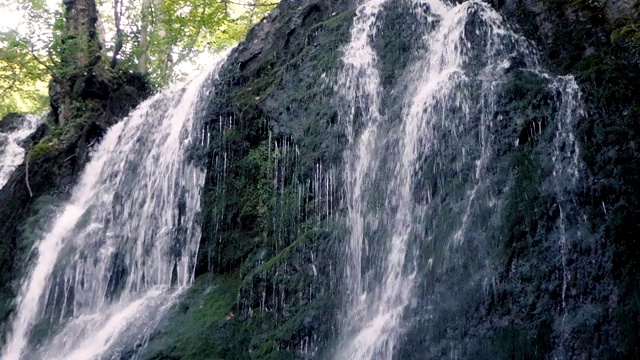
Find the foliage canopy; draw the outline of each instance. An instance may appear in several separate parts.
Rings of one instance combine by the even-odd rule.
[[[250,27],[275,7],[277,0],[96,0],[98,11],[97,31],[102,47],[102,60],[105,66],[147,74],[155,86],[160,87],[183,77],[201,66],[205,66],[208,56],[232,45],[243,39]],[[0,30],[0,118],[10,112],[42,112],[48,106],[47,85],[51,75],[75,64],[60,64],[64,51],[74,51],[69,44],[63,47],[64,5],[61,0],[0,0]],[[8,20],[17,17],[21,18],[20,22]]]

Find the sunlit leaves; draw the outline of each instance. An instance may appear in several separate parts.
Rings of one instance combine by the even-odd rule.
[[[1,32],[0,37],[0,118],[10,112],[40,112],[47,106],[46,85],[49,74],[47,68],[46,59],[40,59],[33,53],[29,42],[21,38],[14,32]]]
[[[123,51],[120,57],[123,65],[136,67],[143,72],[148,72],[153,80],[160,86],[180,76],[176,69],[180,65],[190,61],[199,55],[206,53],[215,53],[243,39],[249,28],[258,21],[276,5],[277,1],[272,0],[252,1],[198,0],[140,0],[138,7],[123,9],[122,18],[128,20],[121,22],[125,34]]]

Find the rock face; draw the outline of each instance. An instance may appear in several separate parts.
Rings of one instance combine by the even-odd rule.
[[[569,358],[636,358],[639,350],[638,315],[637,267],[638,248],[635,240],[638,229],[636,205],[639,199],[635,191],[640,184],[636,175],[640,153],[636,147],[640,109],[640,39],[637,25],[640,21],[640,2],[620,0],[616,1],[586,1],[566,2],[544,1],[506,1],[502,8],[508,19],[511,15],[518,26],[533,34],[555,72],[574,74],[580,86],[585,110],[577,125],[582,160],[587,165],[579,196],[579,207],[589,225],[583,232],[593,234],[592,238],[574,242],[571,247],[571,265],[575,271],[570,296],[576,301],[575,316],[567,328],[571,334],[566,340]],[[535,332],[532,327],[520,325],[511,343],[513,347],[507,356],[519,356],[522,352],[522,336],[536,336],[544,338],[543,325],[544,313],[538,315],[539,327]],[[535,269],[541,266],[541,258],[535,251],[534,245],[515,256],[524,260],[524,265]],[[518,293],[521,299],[528,296],[538,301],[545,301],[529,289]],[[541,217],[533,217],[538,227],[547,224]],[[536,244],[544,244],[544,239],[535,239]],[[528,335],[521,334],[521,330],[529,328]],[[533,279],[538,278],[538,272],[533,270]]]
[[[544,62],[556,75],[573,74],[580,86],[584,109],[575,129],[582,163],[578,184],[573,188],[570,221],[581,224],[567,241],[566,267],[570,273],[565,291],[558,258],[557,221],[563,215],[558,197],[548,190],[552,152],[550,142],[557,128],[550,117],[550,94],[537,79],[515,69],[501,99],[503,121],[495,139],[500,158],[495,170],[505,187],[504,215],[483,249],[467,243],[455,249],[455,260],[441,272],[420,271],[423,283],[407,316],[407,330],[395,352],[398,359],[451,357],[487,359],[562,358],[636,358],[640,348],[640,301],[637,236],[640,232],[640,147],[640,43],[638,2],[627,0],[493,0],[493,4],[513,26],[537,44]],[[276,10],[252,30],[245,41],[234,49],[211,96],[205,119],[207,150],[193,152],[208,172],[202,203],[202,235],[194,287],[160,325],[139,357],[146,359],[285,359],[330,357],[339,339],[343,251],[346,228],[343,203],[342,162],[347,141],[343,125],[338,122],[333,85],[343,46],[347,41],[356,3],[344,0],[283,0]],[[6,325],[11,298],[41,220],[49,214],[50,205],[62,200],[87,159],[87,152],[104,130],[148,91],[140,77],[124,73],[115,82],[94,73],[52,86],[55,114],[63,113],[58,94],[73,95],[64,130],[52,120],[47,131],[32,139],[28,177],[33,197],[26,188],[26,164],[18,169],[0,196],[0,279],[2,298],[0,321]],[[407,2],[389,2],[379,21],[381,35],[374,40],[381,64],[381,82],[387,86],[397,83],[413,52],[418,52],[416,19],[407,15]],[[494,283],[487,288],[472,279],[484,266],[477,259],[480,252],[491,259]],[[456,196],[455,184],[442,183],[438,189],[443,199]],[[508,141],[518,138],[516,150]],[[398,100],[390,95],[382,101]]]
[[[0,120],[0,132],[10,132],[19,129],[23,122],[25,117],[24,115],[15,113],[9,113],[4,118]]]

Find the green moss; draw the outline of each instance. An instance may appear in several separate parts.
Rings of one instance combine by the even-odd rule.
[[[640,44],[640,22],[635,24],[628,25],[615,29],[611,34],[611,42],[615,44],[620,40],[627,41],[636,44]]]
[[[278,270],[278,266],[285,265],[299,261],[296,257],[300,255],[297,252],[304,251],[304,247],[312,245],[315,239],[322,239],[329,236],[324,229],[319,228],[306,224],[299,225],[300,231],[300,235],[291,243],[271,257],[266,260],[263,256],[259,256],[262,261],[255,262],[256,257],[249,257],[242,267],[248,269],[254,269],[243,277],[243,287],[250,286],[255,276],[275,276]],[[257,251],[263,255],[267,254],[263,248],[258,248]],[[262,264],[256,267],[256,263]]]
[[[141,359],[208,359],[244,359],[248,357],[246,344],[247,338],[239,324],[234,306],[238,289],[238,282],[231,277],[217,277],[205,276],[199,278],[187,292],[174,312],[167,320],[166,325],[161,332],[154,335],[142,355]]]
[[[241,191],[239,214],[241,221],[259,221],[255,224],[258,232],[264,232],[266,225],[265,223],[267,215],[270,210],[270,201],[273,195],[273,184],[270,180],[273,167],[273,158],[269,156],[269,144],[264,143],[256,148],[250,150],[240,163],[242,177],[235,179],[238,183],[238,187]]]
[[[61,150],[76,138],[80,134],[86,126],[90,118],[100,111],[95,108],[96,104],[90,105],[89,102],[79,100],[72,105],[77,110],[72,118],[62,125],[51,122],[49,123],[47,135],[40,140],[29,152],[29,161],[36,161],[44,157],[56,155]]]
[[[60,141],[57,139],[50,136],[44,138],[32,148],[29,152],[28,156],[30,162],[34,162],[38,160],[47,156],[54,155],[60,148]]]
[[[322,41],[333,41],[335,44],[327,44],[322,47],[329,49],[333,46],[339,47],[343,40],[348,36],[352,19],[355,14],[354,10],[348,10],[335,15],[325,21],[313,26],[310,28],[308,37],[319,38],[322,36]],[[341,55],[339,51],[312,51],[306,48],[296,59],[301,60],[305,59],[307,56],[311,56],[313,60],[315,70],[320,74],[335,69],[336,65],[339,60]]]

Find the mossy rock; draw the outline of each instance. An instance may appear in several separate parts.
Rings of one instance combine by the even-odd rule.
[[[28,157],[30,162],[34,162],[43,158],[50,156],[55,156],[56,152],[60,150],[60,142],[56,139],[49,137],[45,137],[29,151]]]
[[[614,44],[619,41],[623,41],[628,42],[635,45],[640,45],[640,22],[635,24],[627,25],[614,30],[611,35],[611,40]]]
[[[157,332],[150,338],[149,343],[140,356],[141,359],[192,359],[196,360],[225,359],[244,359],[248,357],[248,339],[246,331],[238,321],[234,305],[237,297],[238,287],[238,282],[232,278],[214,278],[210,276],[203,276],[198,279],[193,286],[189,289],[168,318],[158,327],[161,331]]]

